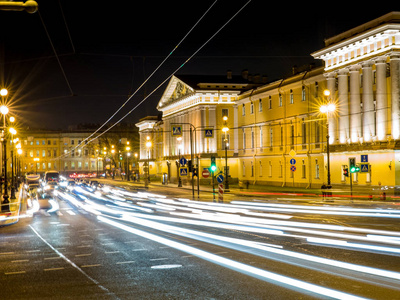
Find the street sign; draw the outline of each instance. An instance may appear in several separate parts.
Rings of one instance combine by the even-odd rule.
[[[290,164],[292,165],[296,164],[296,160],[293,158],[291,159],[290,160]]]
[[[291,171],[294,172],[296,171],[296,168],[293,164],[290,168]]]
[[[221,174],[217,176],[217,182],[219,183],[223,183],[224,179],[224,176]]]
[[[292,157],[296,156],[296,152],[293,148],[289,153],[290,156]]]
[[[187,161],[183,156],[181,159],[180,157],[180,164],[182,165],[186,165]]]
[[[209,129],[205,129],[204,132],[204,137],[207,138],[212,138],[214,137],[213,130],[214,129],[207,128]]]
[[[188,168],[186,167],[181,167],[180,170],[180,176],[182,177],[183,176],[187,176],[188,174]]]
[[[202,175],[204,178],[208,178],[210,175],[210,173],[208,169],[203,169],[202,174]]]
[[[182,126],[180,125],[172,125],[171,132],[172,136],[177,137],[183,136],[182,135]]]
[[[361,162],[363,163],[367,163],[368,161],[368,155],[361,155]]]
[[[360,172],[363,173],[368,173],[370,171],[370,167],[369,163],[361,163],[360,166]]]

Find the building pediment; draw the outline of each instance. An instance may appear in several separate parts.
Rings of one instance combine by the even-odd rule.
[[[172,76],[171,80],[169,81],[168,85],[163,94],[157,106],[157,110],[162,110],[166,108],[166,107],[179,101],[183,98],[191,94],[195,93],[195,89],[181,80],[175,76]]]

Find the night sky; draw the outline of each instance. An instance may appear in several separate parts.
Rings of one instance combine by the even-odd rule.
[[[203,74],[224,75],[228,69],[238,76],[243,69],[248,69],[249,73],[265,75],[272,81],[289,76],[294,65],[301,66],[316,62],[309,54],[324,47],[325,39],[381,16],[393,10],[379,7],[364,9],[333,5],[329,9],[307,5],[290,5],[286,2],[276,3],[271,7],[261,0],[253,0],[220,31],[210,42],[206,42],[249,1],[241,0],[161,1],[117,1],[37,0],[40,11],[34,14],[23,12],[0,11],[0,85],[8,88],[10,94],[7,99],[11,112],[30,126],[52,129],[66,129],[70,125],[85,123],[104,123],[136,92],[110,122],[117,122],[149,94],[154,93],[122,121],[135,123],[145,116],[158,114],[156,107],[166,85],[154,90],[184,63],[176,74]],[[173,50],[173,54],[148,81],[142,88],[138,89],[144,81]],[[174,49],[211,6],[209,11],[178,47]],[[187,61],[201,46],[201,50],[193,57]]]

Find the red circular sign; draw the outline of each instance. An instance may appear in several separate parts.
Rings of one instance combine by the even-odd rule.
[[[210,175],[210,173],[208,169],[204,169],[202,173],[202,175],[204,178],[208,178]]]

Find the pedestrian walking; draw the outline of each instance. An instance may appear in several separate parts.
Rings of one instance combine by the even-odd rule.
[[[327,194],[326,190],[327,188],[326,184],[324,183],[326,182],[324,182],[321,187],[321,190],[323,199],[325,199]]]

